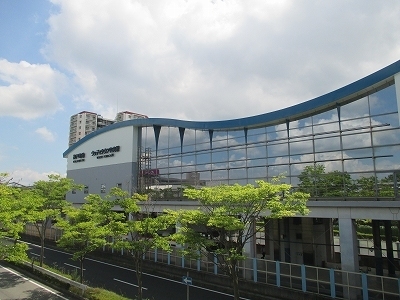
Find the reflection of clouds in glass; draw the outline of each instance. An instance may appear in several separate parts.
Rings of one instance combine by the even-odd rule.
[[[338,118],[337,109],[333,109],[313,116],[312,117],[312,123],[314,124],[321,123],[322,120],[329,120],[333,122],[337,122],[338,120]],[[308,125],[311,125],[311,122],[309,122]]]
[[[375,115],[392,112],[397,112],[397,103],[395,87],[396,86],[392,85],[382,90],[375,93],[369,97],[370,107],[371,111],[371,115]]]
[[[172,167],[189,166],[194,166],[194,161],[189,161],[187,162],[176,159],[175,159],[171,161],[170,161],[169,165]]]
[[[216,176],[222,180],[224,176],[232,176],[240,179],[248,173],[251,178],[265,178],[268,165],[268,177],[284,173],[296,176],[301,173],[305,166],[314,164],[314,160],[318,163],[322,163],[326,168],[326,172],[338,171],[366,173],[373,171],[372,144],[375,148],[375,155],[395,155],[400,149],[393,150],[386,146],[398,143],[400,131],[393,128],[399,124],[397,114],[372,117],[368,117],[368,99],[364,98],[340,108],[342,121],[340,133],[337,110],[336,109],[302,120],[293,121],[289,123],[290,148],[289,152],[286,123],[267,128],[249,129],[247,147],[244,141],[244,130],[215,132],[213,138],[213,150],[209,152],[209,131],[185,130],[184,141],[184,153],[180,161],[180,140],[178,128],[162,128],[159,143],[159,155],[165,155],[164,160],[160,160],[158,166],[178,170],[180,166],[184,172],[194,170],[204,172],[205,177],[212,173],[208,170],[214,170]],[[399,167],[399,158],[382,158],[376,157],[376,170],[388,170]],[[143,135],[147,145],[155,145],[153,128],[147,128],[147,135]],[[376,94],[368,98],[374,106],[381,105],[381,100]],[[341,144],[345,150],[342,155]],[[194,153],[201,149],[206,151]],[[382,126],[387,123],[394,124]],[[371,142],[371,129],[373,137]],[[291,165],[289,166],[289,153]]]
[[[364,98],[358,100],[340,107],[341,119],[342,120],[361,117],[362,116],[368,116],[369,114],[369,110],[368,97],[364,97]]]
[[[269,139],[271,139],[270,134],[263,133],[263,134],[258,135],[255,141],[258,142],[264,142],[268,140]]]
[[[383,159],[379,161],[379,164],[377,164],[377,170],[398,170],[400,169],[400,165],[399,163],[395,163],[395,164],[389,159]]]
[[[373,133],[373,142],[374,146],[399,144],[398,143],[398,141],[400,136],[400,132],[399,128],[394,130],[386,131],[377,131]]]
[[[245,168],[246,166],[246,164],[245,157],[242,157],[243,160],[241,160],[233,161],[229,162],[229,167],[232,168]]]
[[[324,165],[326,172],[338,171],[342,171],[342,158],[340,152],[330,152],[325,153],[318,154],[318,164]],[[357,172],[370,171],[372,168],[372,159],[365,160],[355,159],[344,152],[343,157],[346,167],[346,172]],[[293,168],[295,170],[296,174],[300,174],[304,169],[307,165],[313,164],[314,155],[310,154],[306,155],[302,155],[299,159],[295,159],[291,160]]]

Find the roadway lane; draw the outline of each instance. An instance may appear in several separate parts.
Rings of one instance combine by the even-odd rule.
[[[86,259],[84,265],[84,280],[89,286],[103,287],[107,289],[124,295],[130,298],[134,298],[137,292],[136,272],[132,269],[92,259]],[[146,273],[143,273],[143,294],[145,298],[161,300],[180,299],[186,299],[187,287],[184,283]],[[71,259],[71,254],[58,250],[47,248],[45,250],[45,263],[51,266],[57,265],[58,267],[62,267],[70,272],[75,269],[72,265],[78,267],[79,263]],[[232,296],[197,286],[195,281],[189,288],[190,300],[214,299],[223,300],[231,300]],[[30,244],[29,255],[40,253],[40,248],[36,245]],[[186,275],[186,271],[182,270],[182,276]]]
[[[31,299],[40,300],[69,300],[65,297],[62,294],[34,281],[23,276],[19,273],[15,271],[0,265],[0,299],[25,300]]]

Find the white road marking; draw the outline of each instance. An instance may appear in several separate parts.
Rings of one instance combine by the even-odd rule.
[[[126,270],[133,272],[137,272],[135,270],[116,265],[93,259],[87,258],[87,260],[88,260],[110,266]],[[143,272],[143,274],[149,276],[160,279],[184,285],[186,286],[186,284],[180,281],[177,281],[159,276]],[[189,286],[192,288],[196,288],[215,293],[228,296],[232,296],[233,295],[217,291],[194,285]],[[45,249],[65,254],[69,255],[73,255],[70,253],[54,249],[45,247]],[[250,300],[252,299],[244,298],[240,297],[240,299],[246,300]],[[32,245],[40,247],[37,245],[33,244]],[[32,243],[25,242],[25,243],[30,244]]]
[[[65,265],[78,269],[80,269],[80,267],[76,266],[66,263],[64,263]],[[83,270],[85,271],[87,269],[84,268]]]
[[[126,282],[122,280],[116,279],[118,278],[113,278],[113,280],[123,283],[129,285],[137,287],[139,286],[128,282]],[[142,288],[143,290],[147,290],[147,288],[143,287]]]
[[[15,275],[19,276],[20,277],[45,290],[57,296],[62,299],[66,300],[70,300],[64,297],[49,289],[44,286],[41,285],[23,276],[18,273],[17,273],[12,270],[1,265],[0,266],[1,267]]]

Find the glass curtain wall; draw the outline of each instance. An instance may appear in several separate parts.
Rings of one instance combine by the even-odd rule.
[[[181,198],[182,187],[191,186],[207,186],[237,183],[241,184],[254,183],[256,179],[270,180],[274,177],[284,175],[283,181],[292,184],[294,188],[308,192],[315,198],[330,198],[334,197],[347,198],[364,198],[395,197],[397,193],[397,183],[399,179],[400,145],[399,119],[394,85],[358,100],[314,116],[281,124],[246,129],[217,131],[170,127],[161,127],[157,144],[155,132],[160,128],[152,127],[142,128],[142,154],[146,148],[151,160],[144,167],[153,172],[141,171],[142,177],[147,175],[145,187],[141,184],[141,188],[154,190],[153,199],[170,199]]]

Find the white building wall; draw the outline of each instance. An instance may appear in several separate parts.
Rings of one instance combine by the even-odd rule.
[[[134,127],[130,126],[128,127],[124,127],[105,132],[98,135],[75,148],[68,156],[67,161],[67,169],[68,171],[80,169],[98,167],[108,165],[128,163],[137,162],[138,136],[138,129]],[[104,149],[114,148],[119,146],[119,151],[110,152]],[[103,150],[103,154],[97,154],[95,152]]]

